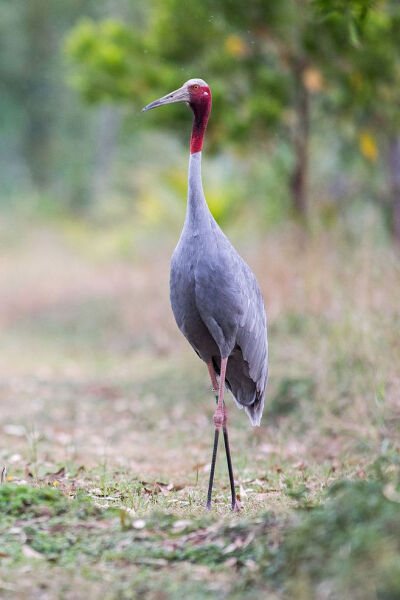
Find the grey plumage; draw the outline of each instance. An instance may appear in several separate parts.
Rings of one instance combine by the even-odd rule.
[[[240,408],[244,407],[253,425],[259,425],[263,411],[268,371],[267,365],[268,357],[266,316],[261,292],[254,274],[233,247],[210,213],[203,192],[201,177],[201,151],[190,155],[187,210],[183,231],[171,260],[170,294],[172,308],[178,327],[200,357],[207,363],[211,362],[219,375],[221,358],[229,357],[227,364],[226,383]]]

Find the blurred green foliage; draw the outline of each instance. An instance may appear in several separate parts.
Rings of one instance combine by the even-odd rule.
[[[301,401],[312,402],[315,400],[315,383],[312,378],[306,377],[301,378],[285,377],[280,382],[277,391],[266,408],[266,412],[270,418],[278,417],[287,415],[298,408]]]
[[[322,587],[337,597],[345,599],[375,599],[396,600],[400,593],[400,565],[398,561],[400,533],[399,481],[397,468],[392,466],[392,478],[389,473],[382,477],[368,481],[339,481],[330,488],[325,502],[302,516],[297,526],[288,530],[279,556],[277,574],[289,583],[287,590],[296,596],[301,589],[307,598],[317,598]]]
[[[92,20],[86,18],[81,20],[74,30],[69,35],[66,45],[67,53],[82,65],[82,69],[71,75],[71,84],[78,88],[87,102],[94,103],[100,100],[112,100],[116,98],[132,100],[138,93],[137,82],[140,78],[139,70],[147,71],[141,60],[131,60],[144,50],[140,39],[131,34],[130,30],[123,23],[113,19],[105,19],[98,24]]]
[[[3,2],[0,26],[0,80],[4,89],[0,102],[4,133],[0,145],[0,172],[4,185],[0,200],[1,207],[38,205],[46,211],[51,207],[98,211],[106,203],[121,207],[120,214],[146,205],[141,196],[160,198],[161,206],[175,191],[175,182],[184,178],[183,167],[165,181],[165,163],[157,164],[159,144],[178,152],[173,140],[188,141],[190,113],[175,105],[148,115],[139,115],[141,106],[181,84],[190,77],[201,76],[211,84],[213,95],[213,112],[207,137],[207,154],[233,162],[244,184],[234,189],[222,170],[208,198],[218,219],[243,215],[245,202],[256,202],[271,223],[286,218],[292,212],[303,215],[315,211],[333,222],[342,202],[371,200],[386,211],[387,221],[400,238],[400,183],[400,134],[399,111],[400,5],[393,0],[284,0],[280,2],[228,0],[186,0],[153,0],[149,2],[77,0],[61,5],[44,0]],[[167,133],[170,140],[152,134],[151,130]],[[149,212],[161,218],[162,206]],[[145,180],[153,189],[141,190]],[[183,185],[178,194],[184,198]]]
[[[353,145],[357,144],[366,161],[376,163],[379,154],[378,145],[389,147],[399,128],[399,73],[396,66],[400,55],[398,32],[400,8],[393,2],[318,0],[312,2],[288,0],[278,3],[255,0],[248,5],[236,0],[216,2],[208,0],[200,5],[193,0],[182,5],[178,0],[154,1],[144,29],[138,32],[126,26],[133,52],[128,52],[129,62],[122,76],[118,76],[119,65],[113,71],[114,84],[109,82],[101,92],[99,72],[92,79],[85,56],[88,30],[76,29],[67,47],[81,77],[76,83],[85,96],[118,100],[126,99],[127,85],[120,90],[125,74],[135,72],[135,85],[131,89],[132,98],[143,103],[148,100],[147,91],[150,87],[156,96],[177,86],[176,67],[180,66],[182,78],[205,73],[213,80],[214,118],[210,128],[210,146],[214,151],[233,143],[243,152],[261,146],[276,133],[291,145],[293,160],[292,171],[287,173],[293,207],[297,213],[305,214],[307,210],[308,150],[314,114],[333,113],[345,144],[347,128],[352,127]],[[394,184],[392,159],[392,176],[388,177],[387,193],[396,237],[400,236],[395,217],[400,201],[400,191]],[[102,23],[97,28],[92,24],[90,45],[97,48],[97,67],[104,61],[104,72],[110,73],[102,44]],[[155,126],[178,124],[178,109],[158,116],[151,121]],[[124,40],[118,47],[120,56],[127,56]]]

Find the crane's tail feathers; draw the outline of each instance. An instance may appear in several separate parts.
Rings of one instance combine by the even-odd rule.
[[[238,401],[234,395],[233,396],[232,390],[230,390],[235,403],[239,409],[244,409],[250,420],[253,426],[260,426],[260,424],[264,407],[265,392],[260,396],[256,396],[253,403],[249,406],[246,405]]]
[[[261,419],[263,411],[264,406],[264,402],[265,392],[262,396],[257,398],[254,403],[250,406],[244,406],[245,410],[253,426],[260,426]]]
[[[231,390],[230,389],[233,398],[236,405],[239,409],[243,409],[244,406],[236,399]]]

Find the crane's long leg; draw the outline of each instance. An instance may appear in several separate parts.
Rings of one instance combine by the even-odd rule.
[[[224,425],[224,418],[225,414],[224,409],[224,391],[226,367],[228,358],[222,359],[221,360],[220,378],[218,396],[217,407],[213,417],[215,428],[213,452],[211,466],[206,508],[211,509],[211,501],[216,459],[219,437],[220,428]],[[217,381],[212,363],[208,363],[208,367],[212,382],[213,388],[215,388],[215,384]]]
[[[208,490],[207,495],[207,500],[206,507],[209,511],[211,509],[211,505],[212,491],[214,476],[216,459],[218,446],[219,436],[219,429],[216,427],[214,437],[214,442],[212,458],[210,474]]]
[[[212,361],[210,361],[207,365],[212,384],[212,391],[218,393],[218,383],[216,375]]]
[[[220,428],[225,425],[225,418],[226,414],[224,408],[224,398],[225,380],[228,357],[226,358],[221,358],[221,359],[219,389],[217,407],[213,417],[214,424],[216,428]]]
[[[224,406],[225,412],[225,424],[223,427],[223,433],[226,453],[228,469],[230,483],[231,495],[231,507],[232,511],[240,511],[240,506],[238,502],[237,503],[235,488],[234,478],[231,457],[229,442],[227,426],[227,414],[226,409]]]
[[[229,475],[232,503],[232,510],[239,510],[239,506],[236,499],[234,480],[227,427],[227,412],[224,403],[224,392],[226,368],[228,358],[221,359],[220,381],[217,407],[213,418],[215,427],[214,443],[209,482],[206,508],[211,509],[211,501],[217,451],[218,447],[219,433],[220,428],[222,427],[224,439]],[[217,389],[218,385],[212,361],[207,365],[210,374],[213,390]]]

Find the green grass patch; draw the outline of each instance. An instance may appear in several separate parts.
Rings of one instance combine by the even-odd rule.
[[[287,415],[298,408],[302,400],[312,402],[315,398],[315,383],[312,378],[308,377],[285,377],[279,382],[278,389],[266,407],[266,413],[268,417],[278,417]]]
[[[325,590],[328,598],[338,597],[351,600],[364,599],[395,600],[400,597],[400,490],[399,467],[397,463],[377,464],[378,471],[372,479],[354,481],[344,480],[338,481],[330,487],[323,502],[311,510],[301,510],[297,515],[295,523],[286,528],[283,543],[279,548],[274,560],[265,572],[274,577],[291,597],[321,598],[321,590]]]
[[[8,568],[39,560],[64,567],[100,566],[111,574],[113,568],[132,565],[151,573],[160,568],[189,563],[216,573],[230,572],[229,589],[233,597],[251,597],[256,590],[271,590],[285,598],[321,598],[321,589],[329,591],[328,597],[355,600],[398,600],[400,592],[400,483],[398,457],[390,461],[381,461],[375,465],[368,480],[341,480],[330,486],[319,505],[313,507],[302,501],[304,493],[292,494],[299,502],[291,517],[277,517],[271,512],[252,518],[226,516],[223,520],[210,513],[188,518],[170,512],[156,511],[139,519],[130,511],[123,508],[100,508],[88,494],[81,492],[71,499],[55,488],[5,485],[0,488],[0,524],[1,560]]]
[[[55,488],[46,487],[42,488],[37,488],[26,485],[2,485],[0,488],[0,516],[8,515],[15,517],[23,516],[26,518],[32,516],[38,516],[42,514],[44,507],[47,513],[53,515],[66,511],[67,502],[65,497],[60,491]]]

